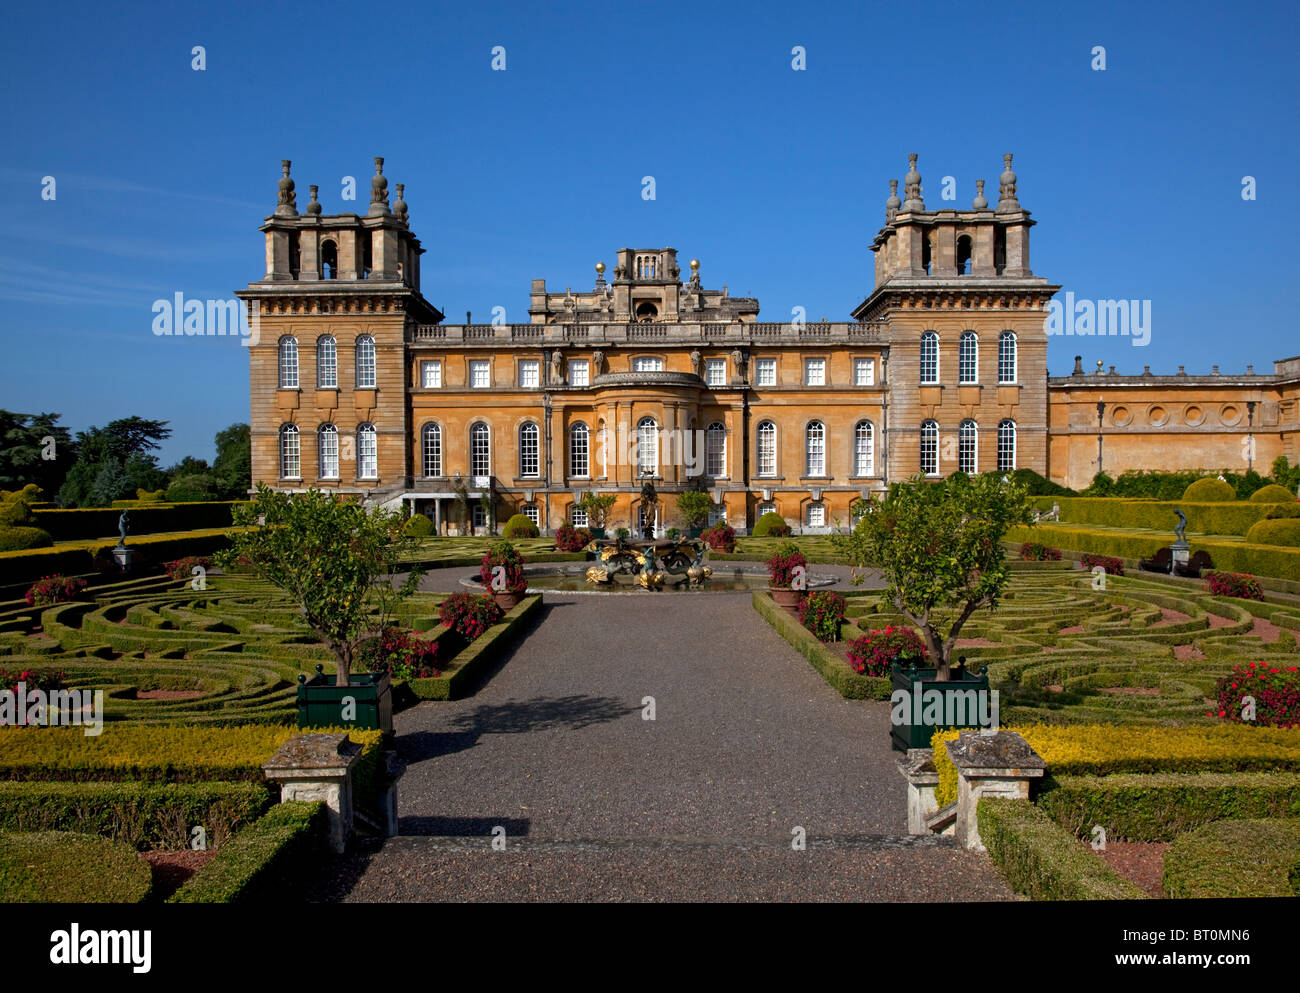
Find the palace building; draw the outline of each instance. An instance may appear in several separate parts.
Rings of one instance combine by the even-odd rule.
[[[266,272],[238,294],[256,317],[249,347],[253,480],[281,489],[328,488],[427,513],[443,534],[456,527],[455,507],[468,508],[468,527],[489,528],[520,512],[549,532],[566,521],[586,523],[576,505],[586,491],[617,495],[607,526],[642,527],[641,487],[650,479],[660,495],[653,524],[661,531],[674,523],[672,494],[694,486],[712,494],[715,515],[744,532],[764,512],[775,511],[804,533],[849,523],[853,501],[913,475],[1031,469],[1071,487],[1086,486],[1098,468],[1244,467],[1244,451],[1264,470],[1278,453],[1296,459],[1300,359],[1285,360],[1269,375],[1193,377],[1083,373],[1048,379],[1045,314],[1058,287],[1030,267],[1030,214],[1020,206],[1010,154],[1005,156],[995,205],[986,200],[980,180],[970,210],[926,210],[914,154],[900,200],[893,180],[882,227],[874,240],[875,288],[844,322],[761,322],[758,300],[704,287],[698,259],[683,273],[675,248],[620,248],[611,274],[598,262],[592,289],[555,291],[533,279],[527,324],[449,324],[421,292],[420,245],[411,228],[402,183],[391,205],[382,159],[376,159],[368,213],[324,215],[314,186],[301,214],[288,161],[283,161],[277,208],[265,221]]]

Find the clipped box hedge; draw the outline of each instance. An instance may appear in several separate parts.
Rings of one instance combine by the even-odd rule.
[[[129,535],[143,536],[166,532],[228,528],[232,523],[232,509],[241,501],[214,501],[170,504],[148,504],[127,508]],[[34,511],[36,526],[48,531],[56,541],[104,537],[117,534],[122,508],[85,508],[81,509],[44,509]]]
[[[28,582],[53,574],[77,575],[93,573],[95,557],[100,551],[107,553],[116,545],[116,540],[95,539],[65,543],[49,548],[38,548],[0,553],[0,585]],[[136,537],[128,535],[127,546],[139,553],[149,562],[156,563],[192,556],[209,555],[230,545],[226,530],[212,529],[172,535],[159,535]]]
[[[1225,820],[1206,825],[1176,838],[1165,852],[1162,884],[1166,898],[1254,898],[1295,896],[1289,875],[1300,858],[1300,818]]]
[[[526,597],[506,614],[501,621],[491,627],[457,654],[452,662],[445,667],[439,666],[442,676],[411,679],[404,684],[416,698],[423,700],[451,700],[463,695],[499,657],[512,638],[542,608],[543,598],[540,594]],[[438,634],[439,639],[450,631],[442,627]]]
[[[762,591],[755,591],[752,596],[752,603],[756,611],[793,647],[801,653],[833,688],[847,699],[863,699],[888,700],[891,693],[891,680],[886,677],[868,676],[855,672],[845,659],[821,642],[794,617],[776,604],[771,595]]]
[[[147,899],[152,891],[152,872],[150,866],[127,844],[89,834],[50,831],[26,833],[0,832],[0,894],[6,903],[139,903]]]
[[[1188,831],[1218,820],[1300,816],[1300,773],[1161,773],[1153,774],[1117,774],[1106,776],[1051,776],[1036,803],[1058,823],[1079,838],[1088,838],[1094,825],[1104,826],[1108,838],[1136,841],[1169,841]]]
[[[1080,775],[1103,776],[1120,773],[1196,772],[1300,772],[1300,729],[1265,728],[1242,724],[1172,727],[1153,725],[1054,725],[1038,724],[1026,727],[1003,726],[1003,730],[1017,731],[1044,760],[1051,776]],[[930,739],[939,780],[935,796],[941,806],[957,799],[957,773],[943,744],[959,738],[958,730],[940,730]]]
[[[1106,862],[1083,846],[1070,834],[1030,801],[985,797],[977,802],[977,816],[979,833],[990,858],[1016,892],[1037,900],[1106,900],[1145,899],[1146,895],[1131,883],[1120,878]]]
[[[128,782],[1,782],[0,787],[0,831],[78,831],[108,837],[141,850],[159,847],[173,849],[188,848],[194,826],[204,827],[208,847],[219,848],[239,829],[261,816],[272,803],[271,791],[267,785],[249,782],[208,782],[187,784]]]
[[[1154,530],[1172,534],[1178,520],[1175,510],[1182,509],[1187,518],[1187,533],[1244,536],[1252,525],[1265,518],[1272,504],[1248,501],[1190,502],[1111,497],[1035,497],[1030,500],[1040,510],[1049,511],[1055,502],[1060,507],[1060,523]]]
[[[243,830],[217,852],[213,858],[190,877],[167,901],[178,903],[229,903],[249,901],[261,897],[286,901],[293,895],[289,887],[276,884],[299,873],[316,851],[325,821],[325,805],[321,803],[287,802],[275,806],[263,817]]]

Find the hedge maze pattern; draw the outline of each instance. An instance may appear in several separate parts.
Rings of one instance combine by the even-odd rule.
[[[1300,665],[1295,633],[1300,631],[1300,607],[1215,597],[1195,587],[1184,588],[1143,578],[1106,576],[1106,590],[1094,590],[1090,573],[1046,570],[1014,573],[1006,597],[995,612],[981,611],[963,626],[957,645],[970,666],[988,665],[991,684],[1000,690],[1002,723],[1218,723],[1205,715],[1214,702],[1216,679],[1230,673],[1235,663],[1262,660],[1274,666]],[[909,623],[875,598],[850,598],[849,617],[862,629]]]

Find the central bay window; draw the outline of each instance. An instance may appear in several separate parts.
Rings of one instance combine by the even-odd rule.
[[[922,384],[937,384],[939,380],[939,341],[938,334],[933,331],[927,331],[922,334],[920,346],[919,379]]]
[[[356,345],[356,389],[372,389],[376,387],[376,356],[374,339],[368,335],[358,338]]]
[[[978,429],[975,421],[966,418],[959,426],[958,465],[959,471],[970,474],[977,472],[977,447]]]
[[[658,475],[658,431],[656,422],[653,418],[647,417],[641,419],[638,424],[637,433],[638,474],[654,476]]]
[[[938,449],[939,433],[937,422],[931,420],[927,420],[922,423],[920,431],[920,471],[927,475],[937,475],[939,471],[939,453]]]
[[[337,388],[337,348],[336,341],[332,336],[326,335],[317,340],[317,386],[322,389]]]
[[[585,423],[577,422],[570,428],[569,439],[569,476],[574,477],[588,477],[590,473],[589,464],[589,429]]]
[[[441,430],[438,424],[426,424],[422,430],[422,474],[426,477],[438,477],[442,475],[442,455]]]
[[[489,428],[484,422],[476,422],[471,426],[470,435],[471,474],[476,477],[487,476],[491,475],[490,441]]]
[[[705,435],[705,474],[711,476],[721,476],[726,475],[726,428],[721,422],[714,422],[708,426]]]
[[[997,445],[997,469],[1001,472],[1010,472],[1016,470],[1016,425],[1013,420],[1005,419],[998,424]]]
[[[378,479],[377,454],[377,431],[373,424],[368,424],[359,425],[357,433],[357,447],[358,479]]]
[[[861,477],[874,475],[874,432],[873,425],[868,421],[859,421],[855,427],[854,432],[854,475]]]
[[[776,429],[774,423],[770,421],[762,421],[757,428],[757,475],[764,477],[773,477],[777,475],[776,460]]]
[[[340,475],[339,462],[339,437],[337,427],[332,424],[325,424],[320,427],[318,434],[318,453],[321,479],[338,479]]]
[[[297,479],[301,477],[300,437],[298,426],[289,424],[282,427],[280,433],[280,443],[281,479]]]
[[[963,331],[960,337],[959,350],[959,382],[965,384],[975,384],[978,380],[978,337],[974,331]]]
[[[1010,384],[1017,382],[1017,341],[1015,333],[1008,330],[1001,333],[999,337],[998,350],[998,371],[999,383]]]
[[[299,385],[298,352],[296,337],[286,336],[279,340],[278,362],[279,368],[279,389],[297,389]]]
[[[539,436],[538,424],[531,422],[521,425],[519,445],[520,477],[535,477],[540,475]]]
[[[806,431],[806,475],[810,477],[826,476],[826,440],[824,423],[817,421],[813,421],[808,424]]]

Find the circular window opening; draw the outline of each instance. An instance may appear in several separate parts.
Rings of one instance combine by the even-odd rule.
[[[1119,406],[1112,409],[1112,422],[1118,426],[1126,426],[1131,423],[1132,417],[1131,413],[1127,407]]]

